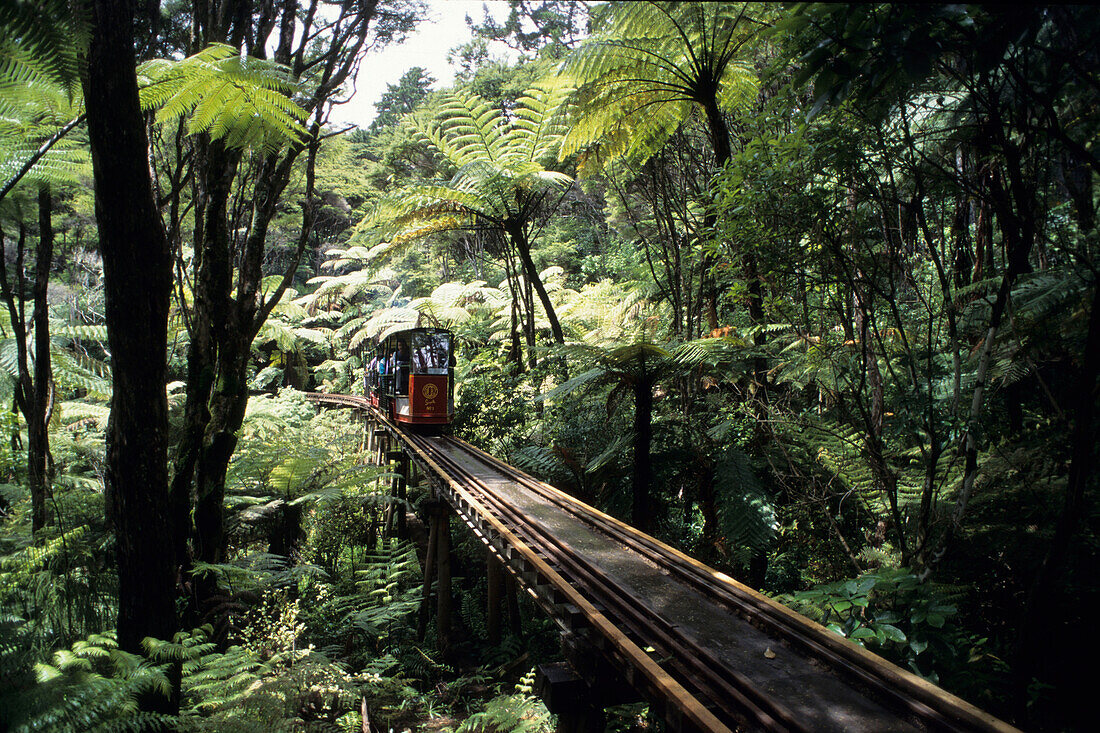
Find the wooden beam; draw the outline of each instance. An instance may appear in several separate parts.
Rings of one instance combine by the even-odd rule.
[[[500,562],[490,550],[486,555],[486,564],[488,587],[487,630],[489,643],[494,646],[501,644],[501,611],[502,591],[504,582],[503,569]]]

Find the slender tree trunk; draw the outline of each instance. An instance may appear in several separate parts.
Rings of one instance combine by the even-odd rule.
[[[33,320],[35,347],[33,391],[28,419],[28,465],[33,507],[33,529],[35,533],[46,525],[46,503],[50,490],[50,459],[48,425],[53,395],[47,293],[53,251],[52,206],[50,189],[47,185],[39,190],[39,242],[36,255],[36,273],[33,294],[34,311]]]
[[[717,499],[714,482],[714,469],[713,462],[707,460],[705,455],[700,455],[697,460],[702,464],[705,460],[708,465],[699,478],[699,508],[703,518],[702,535],[702,541],[703,549],[706,555],[700,559],[705,562],[709,562],[722,555],[721,539],[717,506]]]
[[[295,273],[312,234],[315,215],[312,202],[318,130],[315,125],[306,166],[307,201],[303,211],[302,227],[294,257],[285,271],[280,286],[271,294],[261,293],[263,255],[268,228],[276,212],[278,200],[287,183],[296,154],[291,151],[281,158],[270,156],[260,163],[251,216],[251,230],[241,246],[236,273],[235,294],[232,298],[230,278],[234,261],[226,227],[223,248],[221,228],[229,225],[218,198],[214,198],[216,222],[212,216],[206,220],[219,229],[205,238],[212,243],[209,261],[203,261],[197,280],[210,288],[207,299],[196,302],[195,324],[209,323],[211,340],[195,358],[204,369],[195,399],[203,399],[196,409],[204,419],[200,442],[192,432],[189,445],[181,447],[181,455],[193,455],[195,498],[195,557],[206,563],[224,562],[226,549],[224,497],[228,465],[234,451],[248,402],[247,370],[252,341]],[[200,602],[215,590],[208,581],[198,586]],[[223,184],[219,178],[213,185],[217,192]],[[192,350],[201,345],[193,342]]]
[[[180,568],[189,568],[188,539],[192,533],[193,484],[211,414],[209,402],[217,378],[219,345],[229,338],[227,319],[230,308],[231,264],[227,214],[233,179],[241,154],[228,152],[220,142],[202,139],[197,142],[196,211],[194,273],[194,303],[190,313],[190,341],[187,359],[188,386],[184,411],[184,430],[176,452],[171,495],[173,541],[175,560]]]
[[[747,307],[752,324],[758,326],[764,324],[763,295],[763,286],[757,257],[750,244],[741,248],[741,255],[747,281],[748,297]],[[704,106],[708,126],[714,147],[716,167],[720,170],[728,164],[732,157],[729,130],[722,112],[718,107],[717,98],[713,96]],[[714,265],[713,257],[706,255],[703,260],[704,270],[703,275],[706,284],[704,288],[705,307],[708,324],[712,330],[719,326],[716,309],[718,293],[716,284],[710,272]],[[758,385],[766,385],[766,361],[759,357],[754,362],[754,379]],[[717,218],[715,214],[709,213],[705,216],[704,227],[707,237],[713,237]],[[761,346],[766,342],[766,335],[761,331],[754,335],[754,345]]]
[[[254,5],[246,0],[219,0],[202,3],[193,14],[192,36],[199,44],[222,41],[257,58],[271,58],[291,67],[291,74],[298,79],[308,70],[313,81],[311,94],[302,105],[313,114],[308,135],[276,152],[256,159],[256,167],[245,177],[239,170],[243,155],[210,140],[200,143],[196,171],[198,212],[196,218],[196,298],[191,317],[192,334],[185,433],[177,451],[173,496],[176,555],[181,563],[187,564],[186,541],[190,506],[194,490],[194,554],[202,561],[217,562],[225,557],[224,508],[225,478],[248,399],[246,375],[252,339],[293,279],[312,234],[315,217],[313,194],[316,158],[326,102],[355,69],[377,1],[341,5],[341,23],[327,35],[303,37],[298,22],[312,23],[317,3],[300,3],[296,0],[263,5],[261,23],[253,23]],[[306,149],[306,200],[296,252],[274,292],[262,293],[264,248],[270,223],[277,212],[278,201],[293,174],[296,159]],[[233,196],[251,205],[249,212],[234,211]],[[315,59],[306,59],[307,47],[319,53]],[[211,587],[200,587],[199,600]],[[246,233],[238,236],[242,223]]]
[[[139,654],[144,637],[170,639],[177,629],[172,558],[163,545],[168,533],[167,409],[166,386],[167,323],[171,282],[171,253],[153,196],[147,153],[148,143],[138,97],[133,38],[134,0],[94,0],[90,5],[91,37],[83,86],[94,175],[100,248],[103,261],[108,339],[113,361],[113,391],[107,440],[105,476],[109,510],[115,531],[119,584],[118,642],[123,650]],[[145,700],[145,706],[171,712],[178,707],[178,697],[171,700]]]
[[[0,232],[0,287],[11,325],[16,348],[16,376],[13,392],[14,409],[23,415],[27,425],[28,440],[27,445],[28,485],[32,501],[32,535],[37,536],[46,525],[49,476],[48,414],[52,396],[49,348],[48,313],[46,297],[53,242],[53,234],[50,219],[50,194],[44,187],[39,193],[39,227],[41,231],[36,252],[36,275],[32,290],[33,320],[29,329],[25,317],[25,274],[26,228],[22,223],[16,246],[14,279],[10,279],[7,267],[7,252],[2,232]],[[28,344],[28,329],[33,330],[36,351],[33,366]],[[12,444],[13,451],[18,449],[16,429]]]
[[[504,229],[511,239],[519,256],[528,280],[534,288],[546,313],[555,341],[560,344],[564,343],[564,335],[552,303],[531,257],[530,246],[525,229],[521,223],[515,222],[507,222]]]
[[[520,340],[519,309],[520,304],[517,284],[512,265],[511,254],[505,257],[506,276],[510,297],[510,321],[509,342],[510,346],[507,357],[507,362],[513,364],[517,373],[523,371],[522,345]]]
[[[650,532],[652,525],[652,521],[649,490],[652,469],[651,464],[650,447],[652,436],[652,408],[653,404],[652,381],[644,372],[643,366],[643,373],[634,386],[635,407],[633,448],[634,452],[634,472],[632,486],[632,520],[634,525],[644,532]]]

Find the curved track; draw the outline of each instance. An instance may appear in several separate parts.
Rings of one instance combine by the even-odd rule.
[[[363,409],[435,477],[437,489],[474,532],[521,579],[551,616],[572,633],[581,634],[677,729],[717,731],[739,729],[790,731],[863,730],[888,731],[940,730],[1011,731],[1010,726],[668,546],[455,438],[420,436],[400,431],[357,396],[311,395],[318,403]]]

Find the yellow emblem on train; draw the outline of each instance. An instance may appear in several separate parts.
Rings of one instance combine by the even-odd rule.
[[[433,383],[427,383],[422,390],[422,394],[426,400],[434,400],[437,396],[439,392],[438,386]]]

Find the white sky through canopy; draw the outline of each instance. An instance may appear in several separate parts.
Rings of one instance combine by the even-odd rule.
[[[455,70],[446,62],[450,49],[470,41],[471,35],[464,18],[468,15],[478,24],[484,16],[483,6],[487,7],[498,21],[503,21],[510,12],[506,0],[429,0],[430,10],[428,16],[405,42],[369,54],[364,58],[355,81],[355,93],[349,102],[338,107],[332,113],[332,123],[336,125],[354,124],[363,127],[367,126],[377,114],[376,105],[389,84],[396,84],[408,69],[417,66],[425,68],[436,81],[432,89],[446,88],[454,82]],[[490,55],[494,57],[512,56],[514,52],[503,44],[490,44]]]

